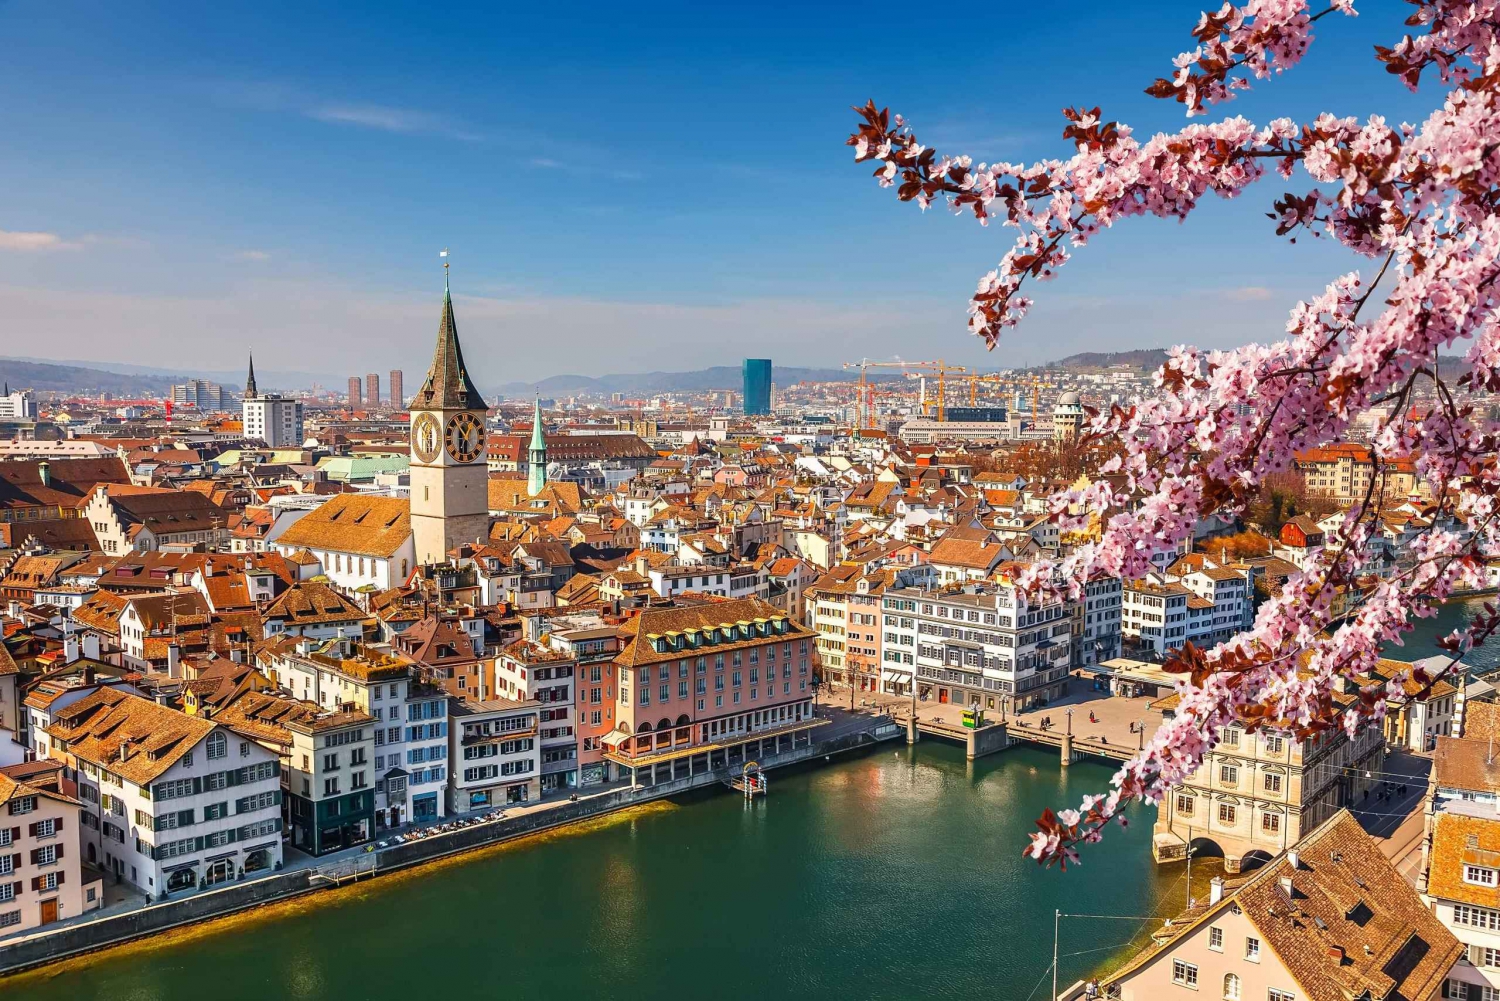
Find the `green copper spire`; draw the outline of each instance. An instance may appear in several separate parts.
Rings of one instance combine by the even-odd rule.
[[[546,483],[547,452],[543,428],[539,396],[534,403],[533,431],[528,453],[529,474],[528,479],[528,494],[533,497],[540,493]]]

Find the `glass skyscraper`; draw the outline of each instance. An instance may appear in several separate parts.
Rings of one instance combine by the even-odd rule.
[[[771,413],[772,360],[768,359],[745,359],[743,363],[743,406],[745,415],[762,415]]]

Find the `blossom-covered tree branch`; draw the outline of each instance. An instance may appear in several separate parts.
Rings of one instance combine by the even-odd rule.
[[[1298,451],[1343,439],[1357,420],[1376,418],[1371,489],[1347,512],[1338,542],[1261,606],[1252,628],[1209,650],[1184,646],[1165,665],[1183,676],[1179,711],[1113,779],[1113,790],[1041,820],[1027,852],[1042,862],[1070,861],[1134,800],[1156,802],[1195,771],[1229,722],[1308,736],[1341,724],[1351,732],[1379,721],[1407,678],[1371,681],[1380,653],[1457,589],[1482,587],[1482,559],[1497,553],[1498,430],[1463,395],[1467,388],[1500,389],[1496,283],[1500,273],[1500,103],[1500,24],[1494,0],[1412,0],[1411,34],[1375,52],[1377,61],[1413,91],[1430,75],[1447,93],[1420,126],[1322,115],[1304,125],[1283,118],[1258,126],[1239,116],[1138,141],[1128,126],[1105,120],[1099,108],[1064,111],[1071,157],[1034,163],[980,163],[923,146],[906,121],[868,103],[849,142],[859,162],[875,162],[878,183],[925,208],[943,198],[952,210],[1016,229],[1015,243],[979,284],[969,306],[971,331],[990,345],[1027,315],[1029,285],[1053,278],[1075,252],[1122,220],[1141,215],[1185,218],[1207,193],[1231,199],[1273,171],[1286,181],[1305,174],[1311,187],[1273,199],[1270,214],[1278,234],[1326,236],[1372,262],[1369,281],[1353,270],[1291,308],[1283,339],[1224,352],[1177,347],[1157,375],[1158,398],[1093,416],[1089,432],[1123,442],[1125,452],[1104,470],[1124,474],[1122,489],[1105,480],[1052,498],[1053,516],[1064,533],[1103,527],[1063,558],[1035,562],[1021,580],[1028,588],[1078,597],[1090,575],[1144,576],[1154,555],[1173,551],[1209,513],[1241,513],[1267,479],[1292,469]],[[1252,0],[1203,15],[1193,32],[1197,45],[1146,92],[1183,103],[1190,117],[1304,58],[1319,18],[1355,14],[1350,0],[1313,12],[1303,0]],[[1412,466],[1433,499],[1403,570],[1387,579],[1369,578],[1364,569],[1392,463]],[[1500,628],[1493,609],[1443,641],[1454,660]],[[1467,371],[1450,385],[1437,362],[1441,352],[1464,348]],[[1429,689],[1445,672],[1427,672],[1415,680]],[[1359,698],[1346,708],[1334,696],[1352,688]],[[1419,391],[1437,402],[1416,407]]]

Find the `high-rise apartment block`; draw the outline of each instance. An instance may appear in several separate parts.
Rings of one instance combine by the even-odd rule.
[[[405,408],[404,383],[403,370],[395,369],[389,372],[389,398],[392,409],[399,410]]]
[[[192,406],[202,412],[227,410],[232,402],[231,394],[220,385],[193,378],[182,384],[172,385],[171,390],[171,400],[174,406]]]
[[[365,377],[365,400],[368,408],[378,408],[381,402],[380,383],[380,377],[378,373],[368,373]]]
[[[262,442],[273,448],[300,448],[304,441],[304,415],[302,401],[276,394],[259,394],[251,357],[245,391],[241,407],[243,433],[247,439]]]
[[[351,408],[359,409],[362,405],[362,393],[361,380],[356,376],[350,376],[348,382],[348,403]]]
[[[763,415],[771,413],[772,360],[768,359],[745,359],[743,363],[743,376],[744,414],[749,415]]]

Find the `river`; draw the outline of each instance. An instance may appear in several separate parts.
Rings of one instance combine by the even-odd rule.
[[[1149,858],[1152,808],[1132,810],[1133,824],[1090,849],[1082,869],[1043,870],[1019,852],[1041,809],[1074,804],[1083,792],[1104,790],[1111,769],[1088,761],[1061,770],[1054,753],[1020,747],[970,765],[959,748],[924,739],[915,749],[890,743],[861,756],[771,777],[769,798],[748,807],[734,794],[701,794],[572,833],[549,835],[462,861],[305,899],[260,919],[232,919],[211,935],[95,956],[4,984],[7,1001],[155,1001],[289,998],[409,1001],[414,998],[711,997],[725,1001],[815,997],[822,1000],[938,998],[1025,1001],[1046,996],[1054,910],[1129,916],[1185,895],[1181,866],[1158,869]],[[1072,919],[1063,921],[1061,983],[1071,983],[1117,952],[1140,923]]]
[[[1482,610],[1484,603],[1500,600],[1492,595],[1480,598],[1444,603],[1436,617],[1425,619],[1413,619],[1414,629],[1404,637],[1404,645],[1386,644],[1385,655],[1394,659],[1412,661],[1445,653],[1435,644],[1438,639],[1463,626]],[[1500,668],[1500,636],[1485,645],[1475,649],[1464,659],[1474,674],[1483,674]]]

